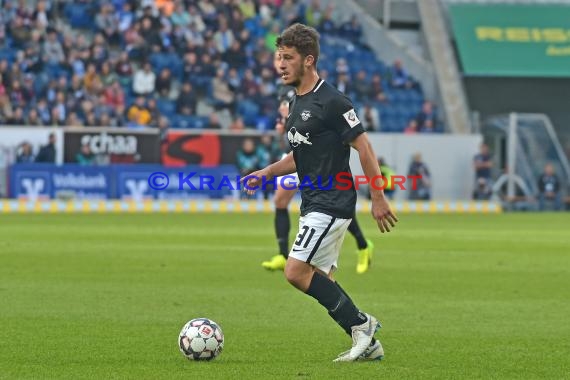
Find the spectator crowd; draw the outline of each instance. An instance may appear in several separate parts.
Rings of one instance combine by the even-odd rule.
[[[347,20],[332,6],[323,7],[319,0],[109,0],[105,1],[3,0],[0,12],[0,121],[1,125],[151,127],[231,128],[237,131],[245,128],[272,129],[277,112],[278,81],[273,68],[274,42],[281,30],[292,22],[302,22],[316,27],[323,36],[343,41],[364,54],[372,54],[362,43],[362,26],[355,16]],[[341,91],[351,96],[360,108],[366,129],[372,131],[386,130],[382,125],[384,120],[383,107],[403,124],[399,130],[408,133],[439,131],[436,112],[431,102],[425,102],[421,111],[392,112],[390,92],[411,94],[408,98],[422,101],[421,88],[397,60],[390,68],[355,66],[345,57],[328,54],[324,43],[321,74]]]

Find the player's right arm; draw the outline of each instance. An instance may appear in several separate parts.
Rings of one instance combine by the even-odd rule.
[[[296,165],[291,151],[290,153],[281,160],[274,163],[260,170],[254,172],[245,177],[247,185],[246,192],[251,195],[251,194],[255,193],[256,189],[274,178],[296,172]]]

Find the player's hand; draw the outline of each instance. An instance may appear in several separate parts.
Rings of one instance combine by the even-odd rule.
[[[375,199],[372,200],[372,214],[377,223],[379,228],[382,233],[386,232],[390,232],[390,227],[395,227],[395,225],[398,220],[394,213],[393,213],[387,200],[383,195],[381,198]]]
[[[253,172],[247,175],[240,179],[240,180],[244,185],[243,191],[247,193],[248,195],[252,195],[262,186],[264,182],[267,183],[271,178],[269,171],[266,167],[264,169]]]

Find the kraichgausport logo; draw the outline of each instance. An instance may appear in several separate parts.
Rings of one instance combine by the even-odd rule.
[[[354,189],[358,190],[360,186],[367,185],[375,189],[381,190],[388,189],[392,190],[397,187],[406,191],[406,182],[411,179],[412,185],[407,187],[415,190],[417,186],[417,180],[421,180],[422,176],[410,176],[396,175],[390,176],[390,182],[385,176],[377,176],[370,178],[364,175],[354,175],[348,172],[341,172],[333,176],[318,176],[314,178],[307,176],[300,178],[293,174],[271,178],[249,175],[243,176],[223,176],[219,178],[209,175],[199,175],[195,172],[186,173],[182,172],[170,176],[162,172],[154,172],[148,178],[147,182],[149,187],[154,190],[193,190],[197,191],[210,190],[221,190],[225,189],[232,190],[255,190],[280,187],[286,190],[302,189],[307,188],[314,190],[349,190]],[[248,179],[261,180],[261,185],[252,186],[248,185]]]

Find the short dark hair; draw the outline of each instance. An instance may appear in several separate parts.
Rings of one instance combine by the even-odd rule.
[[[314,57],[315,66],[317,63],[320,51],[319,40],[320,34],[312,27],[298,23],[295,23],[283,31],[276,41],[276,47],[294,47],[304,57],[311,55]]]

